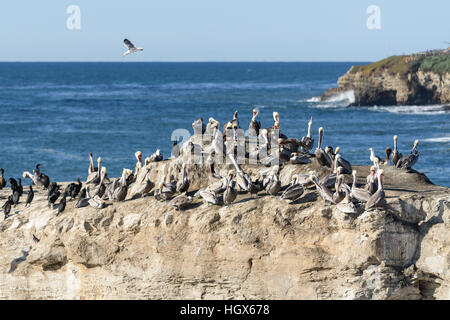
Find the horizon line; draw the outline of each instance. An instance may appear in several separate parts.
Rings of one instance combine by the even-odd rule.
[[[374,61],[360,60],[323,60],[319,61],[295,60],[283,60],[269,60],[271,61],[263,60],[265,61],[257,60],[238,60],[234,61],[220,60],[210,60],[200,61],[195,60],[175,61],[156,60],[134,61],[113,60],[109,61],[101,60],[89,60],[85,61],[79,60],[31,60],[33,61],[25,60],[19,60],[15,61],[11,60],[1,61],[0,59],[0,63],[371,63]]]

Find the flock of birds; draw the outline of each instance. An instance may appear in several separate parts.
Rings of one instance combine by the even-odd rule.
[[[97,160],[97,167],[94,167],[92,152],[89,156],[88,176],[83,185],[80,179],[67,185],[64,190],[40,170],[40,164],[37,164],[32,173],[26,171],[21,175],[25,179],[30,178],[33,184],[47,191],[48,206],[56,211],[57,216],[65,210],[67,198],[71,201],[76,200],[75,208],[90,206],[97,209],[105,208],[107,201],[124,201],[129,194],[131,199],[152,195],[159,201],[166,201],[180,211],[192,204],[194,198],[200,198],[210,205],[232,205],[239,194],[249,193],[255,198],[263,189],[269,195],[294,203],[303,196],[306,188],[314,186],[321,198],[325,201],[336,205],[337,209],[347,214],[358,213],[362,207],[366,210],[382,205],[385,201],[383,185],[384,175],[380,165],[388,165],[391,161],[396,168],[409,169],[418,161],[419,153],[417,148],[419,141],[414,142],[412,150],[405,156],[399,153],[397,145],[398,138],[394,135],[394,149],[386,148],[386,158],[382,159],[374,154],[374,150],[370,148],[370,160],[373,164],[363,187],[357,187],[357,173],[352,167],[351,163],[341,156],[339,146],[334,149],[330,146],[323,147],[324,128],[320,126],[317,146],[313,153],[314,139],[311,134],[312,119],[308,122],[307,135],[299,139],[289,138],[280,132],[280,120],[278,112],[273,113],[274,125],[263,129],[257,118],[260,112],[254,108],[248,138],[238,133],[244,131],[239,127],[238,112],[234,112],[233,118],[224,125],[222,134],[218,121],[211,117],[205,127],[202,117],[193,122],[194,136],[180,147],[175,138],[172,148],[171,164],[166,172],[167,163],[162,165],[159,183],[151,182],[152,163],[162,161],[163,155],[159,149],[143,161],[141,150],[134,153],[137,161],[134,171],[124,168],[121,177],[117,179],[108,179],[107,168],[103,166],[101,156]],[[187,195],[190,184],[187,165],[197,156],[206,159],[209,166],[209,183],[207,187],[197,191],[191,196]],[[281,186],[280,173],[286,164],[303,165],[311,163],[314,159],[317,166],[326,168],[330,172],[319,181],[316,171],[292,175],[289,185]],[[253,150],[245,151],[245,158],[253,158],[266,167],[259,170],[255,177],[243,170],[236,160],[237,152],[241,143],[248,144],[253,143]],[[16,206],[24,192],[21,179],[9,178],[11,193],[2,207],[5,215],[5,219],[9,218],[11,208]],[[220,163],[228,158],[235,168],[222,176],[215,171],[215,163]],[[30,206],[34,196],[34,188],[30,184],[25,206]],[[7,185],[4,175],[4,169],[0,169],[0,190]],[[345,175],[352,175],[353,179],[351,186],[345,182]]]

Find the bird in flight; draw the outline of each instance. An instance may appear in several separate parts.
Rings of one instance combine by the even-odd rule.
[[[138,51],[143,51],[143,48],[136,48],[128,39],[124,39],[123,41],[125,45],[128,49],[123,55],[124,58],[126,55],[134,53]]]

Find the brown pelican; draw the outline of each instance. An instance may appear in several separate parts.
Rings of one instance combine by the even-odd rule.
[[[202,135],[205,131],[205,125],[203,123],[203,119],[201,116],[200,118],[193,122],[192,125],[194,132],[195,135]]]
[[[320,127],[319,130],[319,137],[318,146],[315,151],[315,156],[318,162],[321,166],[326,166],[331,167],[332,161],[329,155],[321,148],[322,144],[324,131],[323,127]]]
[[[350,162],[342,158],[341,155],[336,153],[335,158],[335,166],[344,168],[343,169],[343,174],[351,174],[353,170],[351,165]],[[338,149],[339,148],[335,149],[338,150]]]
[[[101,163],[102,161],[101,157],[98,157],[97,161],[98,165],[98,170],[96,171],[91,172],[88,176],[85,183],[88,184],[98,184],[100,180]]]
[[[266,186],[265,189],[267,192],[269,194],[273,196],[277,196],[281,188],[281,182],[279,178],[279,170],[280,172],[279,166],[276,171],[273,173]]]
[[[142,153],[141,151],[137,151],[136,153],[135,151],[135,156],[137,160],[135,167],[134,176],[137,176],[139,172],[139,171],[143,166],[142,157]]]
[[[314,171],[311,171],[305,174],[297,174],[298,180],[299,178],[299,183],[303,185],[304,186],[309,186],[313,184],[314,183],[310,180],[310,176],[313,175]]]
[[[301,141],[295,138],[290,138],[288,139],[282,138],[279,139],[279,144],[283,146],[283,148],[287,150],[291,153],[297,153],[299,148],[303,146],[302,145]]]
[[[186,164],[184,162],[182,165],[182,175],[181,179],[177,181],[176,188],[177,192],[182,193],[186,192],[189,188],[190,183],[190,179],[187,176],[186,168]]]
[[[364,189],[369,191],[371,194],[375,193],[378,188],[377,177],[376,175],[377,169],[375,166],[371,166],[369,175],[367,176],[366,180],[366,184],[364,188]]]
[[[228,156],[231,160],[236,170],[236,181],[241,190],[248,191],[251,187],[253,192],[254,191],[256,190],[253,190],[255,186],[253,182],[251,181],[251,177],[242,170],[239,165],[236,161],[233,154],[228,154]]]
[[[30,189],[28,193],[26,202],[25,207],[29,207],[30,206],[32,201],[34,197],[34,192],[31,185],[29,187]]]
[[[150,162],[158,162],[163,160],[163,156],[160,150],[161,149],[157,149],[155,153],[153,153],[150,157]]]
[[[336,205],[336,208],[340,211],[346,214],[353,214],[358,213],[357,207],[355,205],[350,199],[350,195],[346,189],[345,191],[345,197],[341,202]]]
[[[92,153],[89,153],[89,162],[88,175],[89,175],[94,172],[98,171],[98,167],[94,167],[93,162],[93,157]]]
[[[175,206],[177,209],[177,210],[181,210],[188,206],[192,203],[192,197],[188,196],[184,193],[182,194],[181,194],[172,199],[169,203],[169,205]]]
[[[89,197],[92,198],[96,195],[97,195],[101,198],[104,194],[106,190],[106,186],[104,183],[104,179],[106,175],[107,169],[106,167],[101,167],[100,180],[98,184],[94,187],[91,189],[89,189],[90,193],[89,192]]]
[[[150,179],[150,172],[148,172],[145,176],[145,177],[140,183],[134,182],[136,183],[132,185],[132,190],[130,190],[130,194],[132,194],[132,199],[136,199],[142,197],[146,194],[149,193],[154,186],[154,184]]]
[[[110,200],[115,201],[121,201],[125,200],[128,190],[128,186],[126,182],[128,176],[132,174],[131,170],[127,169],[124,168],[122,174],[121,178],[110,184],[107,189],[108,197]]]
[[[92,198],[88,198],[88,200],[87,201],[90,206],[96,209],[101,209],[105,207],[106,206],[106,202],[103,200],[97,195],[96,195]],[[88,186],[85,187],[88,188]]]
[[[293,178],[295,178],[295,183],[291,185],[281,194],[280,198],[284,200],[289,200],[293,202],[294,202],[300,198],[304,192],[304,190],[303,186],[299,183],[299,179],[297,175],[294,175]]]
[[[369,191],[365,189],[359,188],[357,188],[357,171],[355,170],[352,171],[353,178],[353,182],[350,195],[357,200],[361,202],[367,202],[372,195],[373,194]]]
[[[4,177],[4,170],[2,167],[0,170],[0,190],[4,188],[5,187],[7,183],[5,178]],[[31,174],[30,175],[31,177]]]
[[[402,157],[402,153],[401,155],[398,151],[398,148],[397,143],[398,137],[396,134],[393,138],[394,142],[394,148],[392,156],[392,161],[395,167],[397,163]]]
[[[314,144],[314,140],[311,136],[312,116],[310,120],[308,123],[308,127],[307,136],[302,137],[301,141],[302,145],[302,147],[306,152],[310,152],[312,149]]]
[[[345,189],[341,187],[344,177],[342,174],[338,174],[335,185],[335,192],[333,195],[333,199],[334,203],[338,204],[340,202],[345,198],[346,192],[345,194]]]
[[[225,133],[227,128],[232,128],[235,124],[237,128],[239,128],[238,113],[238,111],[235,111],[233,115],[233,119],[225,124],[223,127],[223,131],[225,135]]]
[[[235,182],[233,179],[233,171],[230,170],[228,173],[227,178],[227,186],[225,192],[224,190],[223,199],[224,204],[229,205],[233,203],[237,196],[237,192],[235,188]]]
[[[278,155],[280,162],[289,162],[291,158],[291,151],[284,147],[282,138],[279,138],[278,141],[279,146],[279,150]]]
[[[214,137],[215,135],[215,130],[218,130],[220,125],[218,121],[211,117],[210,117],[208,121],[208,124],[206,125],[206,129],[204,134],[209,136]]]
[[[210,183],[206,189],[208,191],[212,191],[217,194],[223,193],[225,190],[227,185],[226,184],[226,178],[221,176],[215,172],[214,165],[214,163],[210,157],[210,161],[209,168],[210,166],[209,175],[209,181]]]
[[[369,148],[368,150],[370,151],[370,161],[374,163],[375,163],[376,160],[374,159],[378,159],[378,162],[381,162],[381,158],[380,158],[377,156],[376,156],[374,151],[373,148]]]
[[[256,119],[259,114],[259,112],[257,109],[253,109],[253,116],[250,123],[249,128],[249,135],[254,137],[258,137],[261,127],[261,123],[258,121]]]
[[[208,204],[212,204],[215,205],[219,204],[219,200],[215,193],[213,191],[201,190],[199,192],[200,197],[202,197]]]
[[[337,176],[337,170],[340,169],[342,173],[342,171],[343,169],[340,167],[336,169],[331,173],[325,176],[321,179],[320,180],[320,185],[325,187],[327,188],[331,188],[335,185]]]
[[[386,165],[390,164],[389,163],[390,157],[392,153],[392,149],[389,147],[388,147],[385,149],[386,157],[381,163],[381,164]]]
[[[419,142],[419,140],[415,140],[413,147],[409,155],[405,156],[398,160],[397,165],[396,163],[396,168],[409,169],[417,162],[419,157],[419,153],[417,149],[417,146]]]
[[[310,175],[310,179],[316,186],[316,188],[319,194],[324,201],[334,203],[333,196],[331,192],[326,187],[322,186],[318,180],[315,171],[314,173],[311,177]]]
[[[385,193],[383,187],[383,170],[381,169],[377,172],[378,182],[378,189],[369,199],[366,204],[365,209],[367,210],[374,207],[378,206],[384,199],[385,197]]]

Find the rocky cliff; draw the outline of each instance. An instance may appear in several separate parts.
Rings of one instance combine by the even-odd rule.
[[[381,299],[450,299],[450,189],[432,185],[424,175],[385,166],[386,207],[353,215],[344,214],[320,199],[312,186],[300,200],[292,204],[262,193],[257,199],[245,194],[239,195],[236,203],[230,206],[209,206],[199,199],[195,200],[192,207],[184,211],[177,211],[166,203],[158,202],[153,196],[112,204],[100,211],[89,207],[76,209],[71,201],[60,216],[47,207],[46,193],[39,189],[30,208],[20,203],[6,220],[0,219],[0,299]],[[193,182],[190,190],[194,191],[207,184],[207,169],[202,166],[190,166],[189,175]],[[316,169],[315,161],[309,165],[288,165],[280,172],[283,185],[288,183],[293,174]],[[368,173],[368,167],[356,167],[361,184]],[[158,182],[162,163],[156,163],[151,178]],[[258,166],[242,166],[247,172],[256,173]],[[0,198],[6,198],[10,191],[5,189],[0,192]],[[221,165],[220,172],[224,174],[230,165]],[[41,240],[34,243],[33,234]],[[320,169],[320,177],[327,173]]]
[[[342,92],[353,91],[355,97],[354,106],[393,105],[412,105],[445,104],[450,103],[450,52],[446,50],[433,54],[419,54],[408,56],[395,56],[364,66],[354,66],[338,80],[338,87],[329,89],[320,97],[320,101],[326,101]]]

